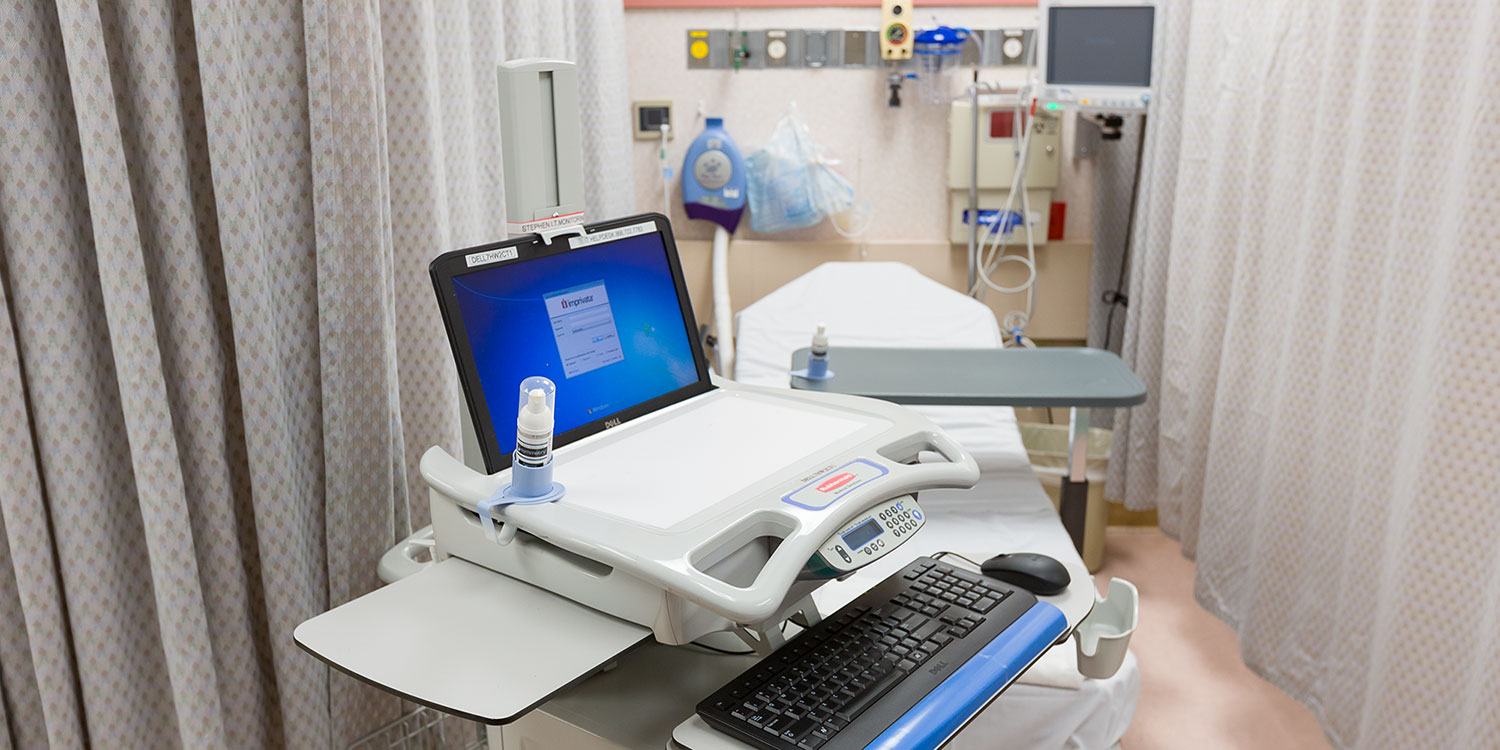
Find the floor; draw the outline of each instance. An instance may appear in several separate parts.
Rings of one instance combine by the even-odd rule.
[[[1108,532],[1104,567],[1095,575],[1101,589],[1112,575],[1132,580],[1140,591],[1141,619],[1130,646],[1140,663],[1142,690],[1135,716],[1121,743],[1123,750],[1164,750],[1213,748],[1225,750],[1274,748],[1296,750],[1329,748],[1328,742],[1310,711],[1249,670],[1240,660],[1235,634],[1230,627],[1203,609],[1193,598],[1193,562],[1182,556],[1178,544],[1152,527],[1111,527]]]

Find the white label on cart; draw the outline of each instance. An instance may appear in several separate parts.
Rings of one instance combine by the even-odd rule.
[[[568,238],[569,246],[574,249],[645,234],[657,232],[658,228],[654,220],[636,224],[604,230],[598,230],[585,236],[574,236]]]
[[[623,354],[605,285],[601,282],[562,290],[545,296],[544,298],[566,377],[570,378],[623,360]]]
[[[882,466],[866,459],[857,459],[851,462],[824,474],[798,489],[783,496],[782,500],[789,504],[811,510],[823,510],[842,497],[869,482],[887,474],[889,470]]]
[[[508,260],[512,260],[518,257],[518,248],[510,247],[470,254],[465,257],[467,267]]]

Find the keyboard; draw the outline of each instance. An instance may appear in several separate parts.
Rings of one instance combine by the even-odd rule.
[[[920,746],[919,736],[934,748],[946,741],[1066,631],[1061,613],[1025,591],[972,572],[923,556],[796,638],[697,704],[697,713],[712,727],[747,744],[768,750],[843,750],[847,748]],[[996,638],[1023,619],[1015,638]]]

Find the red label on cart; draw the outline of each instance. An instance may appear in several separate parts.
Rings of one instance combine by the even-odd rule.
[[[821,510],[831,505],[839,499],[870,482],[886,475],[888,469],[868,459],[857,459],[847,464],[829,468],[827,475],[812,480],[782,498],[786,503],[810,510]]]
[[[827,493],[835,490],[847,484],[857,478],[854,474],[846,472],[835,476],[825,481],[817,486],[817,491]]]

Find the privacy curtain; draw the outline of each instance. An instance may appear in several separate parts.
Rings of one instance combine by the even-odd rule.
[[[395,541],[426,522],[426,499],[415,461],[429,445],[459,449],[459,395],[425,267],[435,253],[503,237],[504,219],[495,79],[514,26],[506,2],[327,0],[212,2],[206,0],[46,0],[0,4],[0,728],[0,747],[338,748],[402,711],[399,701],[331,670],[295,647],[290,634],[297,623],[376,587],[375,561]],[[621,46],[544,41],[537,53],[581,56],[582,69],[623,70]],[[619,4],[548,3],[571,28],[621,29]],[[628,188],[623,152],[610,160],[586,131],[598,179]],[[627,127],[622,86],[614,103],[619,129]]]
[[[1280,0],[1252,3],[1164,2],[1166,32],[1157,62],[1162,88],[1153,104],[1136,230],[1124,354],[1150,387],[1152,400],[1117,422],[1115,483],[1131,507],[1158,507],[1163,527],[1197,558],[1197,599],[1236,628],[1246,663],[1313,709],[1335,746],[1369,748],[1471,748],[1500,746],[1500,617],[1500,284],[1500,124],[1493,93],[1500,76],[1500,7],[1491,0]]]

